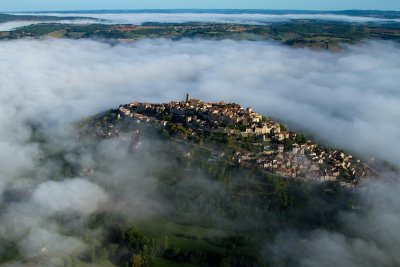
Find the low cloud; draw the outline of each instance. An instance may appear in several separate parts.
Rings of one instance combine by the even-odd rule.
[[[0,70],[8,74],[1,77],[1,95],[5,102],[2,106],[1,122],[18,134],[12,134],[7,130],[0,131],[0,146],[6,151],[12,150],[23,155],[35,156],[35,145],[17,147],[31,137],[29,131],[17,122],[33,119],[57,126],[132,101],[161,101],[180,100],[188,91],[194,97],[212,101],[221,100],[238,102],[244,106],[252,106],[261,113],[277,118],[309,133],[331,145],[365,156],[374,156],[399,166],[400,158],[395,143],[400,135],[398,124],[400,95],[397,88],[400,71],[399,47],[394,43],[371,42],[356,46],[351,46],[341,53],[317,52],[304,49],[291,49],[267,42],[199,41],[188,41],[177,42],[161,40],[147,41],[114,46],[93,41],[52,40],[44,41],[22,41],[0,43],[0,51],[3,55]],[[29,156],[18,157],[13,166],[26,157],[22,165],[29,163]],[[8,168],[8,163],[3,169],[10,172],[17,168]],[[20,57],[20,51],[24,51],[24,57]]]
[[[147,22],[170,23],[186,23],[191,22],[214,23],[254,24],[259,25],[280,22],[286,22],[294,20],[306,20],[338,21],[354,23],[366,23],[373,22],[377,23],[394,22],[399,22],[399,19],[389,19],[361,16],[354,16],[330,14],[318,14],[314,13],[310,14],[273,14],[251,13],[202,13],[180,12],[176,13],[160,12],[161,13],[153,12],[148,13],[144,12],[134,12],[108,13],[104,12],[100,13],[93,12],[87,13],[82,12],[76,13],[58,13],[53,12],[49,13],[38,13],[41,15],[61,17],[79,17],[92,18],[106,20],[101,22],[107,24],[127,24],[140,25]],[[28,15],[39,15],[36,13],[32,13]],[[18,13],[13,14],[18,16]]]
[[[310,233],[302,234],[291,232],[280,234],[274,244],[268,248],[273,251],[274,259],[276,265],[309,267],[319,266],[323,267],[344,266],[356,267],[361,266],[396,266],[400,264],[400,259],[397,250],[400,244],[400,235],[397,230],[400,226],[400,217],[398,216],[400,200],[398,196],[400,192],[400,186],[398,181],[387,183],[375,182],[357,190],[361,198],[362,210],[349,213],[342,213],[340,217],[341,225],[337,231],[331,231],[320,229],[314,231]],[[281,265],[285,262],[290,264]]]
[[[22,240],[20,245],[22,253],[27,257],[30,258],[41,256],[47,256],[51,258],[54,257],[54,258],[59,257],[68,259],[69,255],[72,255],[80,251],[86,247],[84,243],[78,239],[73,237],[69,237],[63,236],[58,233],[53,232],[43,229],[36,229],[32,231]]]
[[[150,152],[153,144],[143,144],[141,153],[126,160],[127,146],[115,140],[103,141],[96,149],[97,158],[77,144],[70,131],[71,125],[86,117],[131,101],[165,102],[183,99],[188,91],[193,97],[211,101],[226,100],[253,107],[256,111],[283,121],[328,144],[368,158],[373,156],[400,167],[397,142],[400,138],[399,116],[400,92],[398,88],[400,73],[400,52],[398,45],[388,42],[370,42],[348,47],[341,53],[322,52],[284,47],[271,42],[247,42],[184,40],[177,42],[158,39],[118,45],[88,40],[24,40],[0,42],[0,124],[0,191],[4,208],[1,213],[0,235],[14,241],[28,259],[42,252],[42,243],[53,249],[54,255],[63,250],[73,253],[84,249],[80,241],[61,233],[59,222],[48,218],[61,213],[88,215],[96,211],[105,202],[119,210],[132,209],[132,217],[160,207],[155,182],[146,168],[146,161],[157,162]],[[300,243],[301,253],[294,255],[303,266],[316,266],[318,261],[332,267],[332,259],[320,255],[337,255],[345,266],[367,266],[366,258],[376,265],[392,266],[400,263],[392,249],[399,246],[396,230],[399,225],[398,208],[398,184],[394,181],[392,186],[372,184],[366,193],[360,193],[369,204],[367,217],[343,214],[342,221],[346,231],[331,232],[323,229],[309,234],[305,242],[299,233],[289,234],[289,238],[276,241],[274,249],[285,256],[280,248],[288,245],[287,240]],[[55,170],[64,161],[80,167],[89,167],[101,163],[99,170],[93,179],[87,180],[66,175],[55,177]],[[61,159],[53,158],[43,162],[43,155],[49,151],[56,155],[59,149],[68,155]],[[118,201],[112,188],[119,188],[119,198],[126,201]],[[49,140],[44,148],[40,140],[43,136]],[[361,258],[367,252],[369,257]]]
[[[84,214],[90,214],[97,210],[101,204],[107,201],[107,194],[97,185],[82,179],[71,179],[69,180],[65,180],[60,182],[50,181],[40,184],[38,188],[33,192],[32,199],[35,204],[39,205],[40,208],[44,209],[46,213],[69,212],[76,212]]]
[[[22,20],[18,20],[18,17],[17,20],[3,23],[0,23],[0,32],[3,31],[11,31],[21,27],[39,24],[45,23],[49,23],[70,24],[91,24],[96,23],[96,20],[84,19],[69,20],[65,19],[59,20],[53,20],[55,21],[49,20],[44,21],[36,20],[26,21]]]

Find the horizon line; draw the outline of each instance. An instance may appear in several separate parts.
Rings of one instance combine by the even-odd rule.
[[[46,13],[55,12],[53,13],[61,12],[59,13],[66,12],[76,12],[111,11],[172,11],[254,11],[279,11],[288,12],[292,11],[299,12],[345,12],[351,11],[374,12],[400,12],[400,10],[396,10],[386,9],[388,10],[380,9],[336,9],[338,10],[333,9],[329,10],[317,9],[265,9],[243,8],[144,8],[146,9],[140,8],[142,9],[81,9],[59,10],[46,10],[24,11],[4,11],[0,10],[0,13]]]

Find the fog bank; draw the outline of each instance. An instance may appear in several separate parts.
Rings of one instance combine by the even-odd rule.
[[[49,23],[70,24],[79,24],[77,25],[84,24],[91,24],[96,22],[96,20],[84,19],[80,19],[70,20],[64,19],[62,20],[58,20],[50,21],[52,20],[46,21],[39,21],[41,20],[35,21],[29,21],[19,20],[2,23],[0,23],[0,32],[3,31],[11,31],[21,27],[39,24],[45,23]]]
[[[0,42],[0,152],[0,196],[4,209],[0,215],[0,237],[13,241],[27,260],[47,252],[59,262],[63,252],[73,254],[85,250],[85,243],[60,231],[61,226],[69,230],[85,224],[85,217],[110,205],[117,210],[130,210],[133,217],[161,208],[158,199],[154,198],[156,188],[154,180],[148,173],[145,162],[157,163],[157,159],[147,152],[153,144],[144,144],[141,157],[126,158],[128,148],[114,139],[105,141],[97,148],[98,158],[80,148],[71,135],[71,124],[97,113],[133,101],[164,102],[183,99],[186,93],[203,100],[236,102],[244,106],[253,106],[258,112],[278,119],[328,144],[367,157],[374,156],[400,167],[399,147],[397,142],[400,138],[400,93],[398,86],[400,79],[400,48],[391,42],[371,42],[349,47],[341,53],[322,52],[290,48],[267,42],[202,41],[185,40],[177,42],[158,39],[115,45],[89,40],[24,40]],[[345,266],[365,266],[367,258],[375,265],[389,266],[400,263],[393,249],[398,247],[400,238],[395,233],[400,221],[398,214],[398,182],[391,185],[374,184],[367,193],[360,193],[370,204],[367,218],[344,213],[342,220],[347,234],[319,230],[308,235],[308,242],[304,243],[299,233],[289,234],[289,238],[276,241],[273,249],[284,255],[280,248],[289,246],[288,241],[299,242],[299,254],[294,255],[303,266],[333,266],[339,256]],[[100,163],[101,170],[94,179],[65,174],[55,177],[55,171],[61,163],[57,158],[58,149],[68,153],[64,159],[70,164],[86,168]],[[65,215],[76,216],[76,222],[60,224],[54,217]],[[122,201],[117,203],[109,188],[116,188]],[[40,160],[49,151],[55,155],[49,162]],[[50,145],[43,147],[40,136],[48,138]],[[320,255],[336,255],[329,259]]]
[[[127,24],[140,25],[147,22],[168,23],[186,23],[190,22],[213,23],[255,24],[258,25],[280,22],[286,22],[294,20],[310,20],[333,21],[356,23],[367,23],[372,22],[376,23],[399,22],[399,19],[389,19],[361,16],[356,16],[329,14],[269,14],[245,13],[201,13],[181,12],[175,13],[151,12],[147,13],[145,11],[141,12],[120,12],[114,12],[110,13],[104,12],[89,12],[87,13],[83,12],[75,13],[71,12],[63,13],[52,12],[46,13],[28,13],[28,15],[42,15],[62,17],[81,17],[107,20],[100,23],[113,24]],[[20,13],[13,13],[14,15],[18,15]],[[27,13],[23,13],[22,14],[27,15]]]
[[[0,78],[2,109],[1,122],[6,125],[0,133],[2,151],[21,152],[14,148],[31,136],[28,130],[17,123],[32,118],[56,125],[77,120],[85,116],[132,101],[160,101],[181,100],[188,91],[193,97],[213,101],[221,100],[238,102],[244,106],[252,106],[259,112],[276,118],[306,131],[330,144],[362,155],[375,156],[399,166],[400,160],[396,143],[400,136],[400,128],[398,123],[400,95],[398,88],[400,69],[399,47],[391,43],[370,42],[359,46],[350,46],[344,53],[317,52],[304,49],[293,49],[270,43],[259,42],[207,41],[188,41],[176,42],[163,40],[143,41],[137,43],[112,46],[105,43],[90,41],[49,40],[45,41],[23,41],[1,42],[0,49],[1,56],[0,71],[7,74]],[[21,167],[29,165],[30,155],[35,156],[34,143],[23,147],[24,152],[17,157],[21,162]],[[14,172],[19,163],[2,156],[3,172]]]

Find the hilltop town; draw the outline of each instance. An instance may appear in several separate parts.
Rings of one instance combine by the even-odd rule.
[[[96,135],[103,137],[116,137],[123,132],[115,124],[119,121],[141,123],[151,125],[159,129],[164,136],[179,141],[185,140],[210,151],[209,161],[227,161],[232,164],[236,164],[246,168],[258,168],[268,173],[288,178],[319,181],[336,181],[345,186],[353,186],[374,172],[369,165],[343,151],[325,148],[309,140],[301,134],[288,130],[285,126],[258,113],[249,108],[242,108],[239,104],[220,102],[204,102],[198,99],[191,99],[188,94],[185,100],[166,103],[143,103],[135,102],[123,105],[113,112],[116,119],[96,124]],[[133,134],[137,139],[140,134],[137,129]],[[186,156],[190,157],[190,153]]]

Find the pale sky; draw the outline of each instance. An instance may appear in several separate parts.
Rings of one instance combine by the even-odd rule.
[[[83,10],[116,9],[210,9],[281,9],[304,10],[343,10],[347,9],[392,10],[400,10],[400,0],[0,0],[0,11],[40,11]]]

